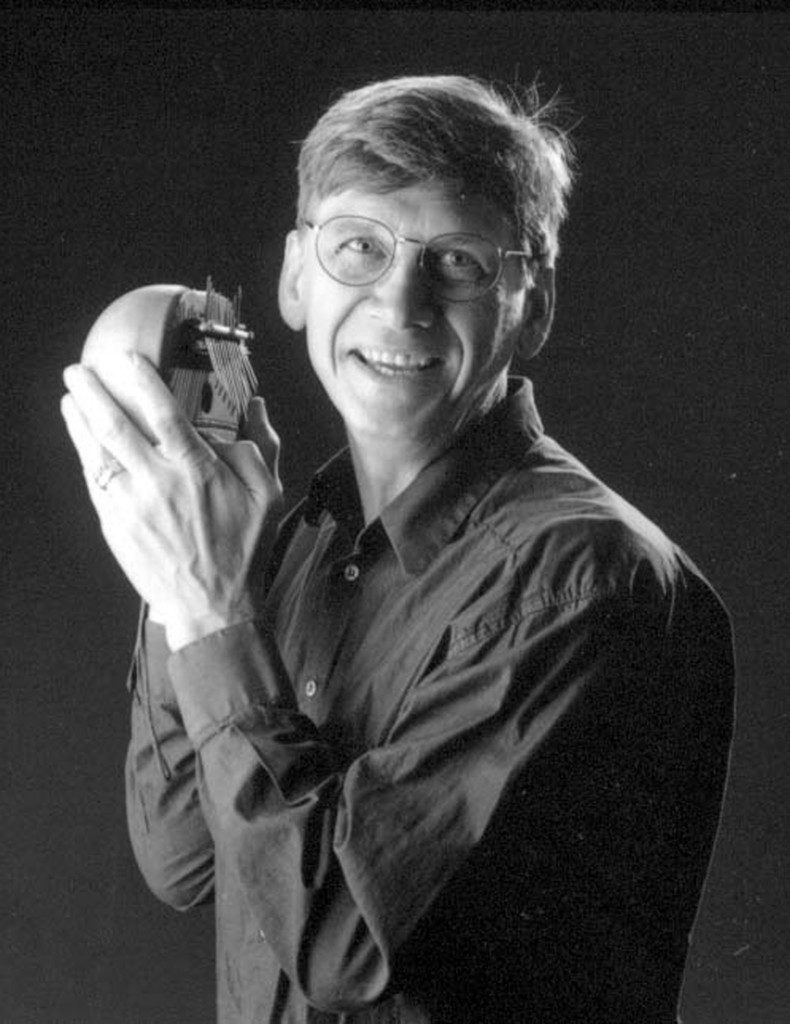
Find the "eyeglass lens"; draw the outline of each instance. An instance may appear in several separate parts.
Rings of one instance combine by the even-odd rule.
[[[317,232],[317,254],[320,262],[328,274],[341,283],[359,286],[374,283],[388,270],[394,259],[398,240],[389,227],[381,222],[361,217],[340,216],[326,221]],[[479,296],[493,284],[500,272],[500,251],[494,243],[482,237],[470,234],[457,233],[438,236],[425,243],[421,263],[439,295],[449,299],[466,300]]]

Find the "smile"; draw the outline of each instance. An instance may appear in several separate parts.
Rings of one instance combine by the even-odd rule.
[[[374,370],[385,375],[417,374],[441,364],[441,359],[434,356],[421,356],[403,351],[393,351],[371,348],[354,349],[353,355],[364,364]]]

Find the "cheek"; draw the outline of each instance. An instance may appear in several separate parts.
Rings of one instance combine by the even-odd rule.
[[[499,304],[495,293],[488,293],[475,302],[469,303],[448,304],[444,310],[445,317],[460,338],[478,340],[485,336],[492,336],[497,326]]]
[[[332,290],[326,286],[321,276],[316,275],[315,279],[310,282],[310,287],[306,291],[307,295],[305,305],[307,327],[315,337],[321,337],[330,332],[331,326],[336,320],[337,296],[332,295]]]
[[[479,365],[499,361],[512,345],[512,340],[520,325],[522,303],[513,301],[513,296],[502,297],[495,290],[464,311],[463,322],[457,323],[457,334],[464,339],[464,347],[473,363]]]
[[[497,313],[496,342],[492,347],[495,359],[498,356],[503,363],[509,362],[513,357],[519,342],[523,328],[526,306],[524,292],[517,295],[510,294],[499,306]]]
[[[333,372],[337,361],[348,348],[356,330],[354,322],[355,312],[359,302],[359,296],[342,294],[331,288],[313,290],[307,313],[306,327],[307,349],[311,363],[316,371],[324,374]]]

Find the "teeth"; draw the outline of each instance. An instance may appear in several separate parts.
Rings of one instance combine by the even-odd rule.
[[[385,368],[400,369],[421,369],[430,365],[435,361],[434,357],[427,356],[419,357],[404,351],[390,351],[371,348],[363,348],[358,351],[365,361]]]

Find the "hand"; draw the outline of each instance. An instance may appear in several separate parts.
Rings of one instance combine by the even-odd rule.
[[[268,422],[262,400],[251,402],[248,433],[257,437],[214,448],[193,429],[153,366],[136,352],[118,355],[129,364],[123,368],[152,441],[113,399],[94,372],[82,365],[68,367],[63,376],[69,393],[62,400],[61,409],[84,472],[106,541],[134,588],[150,606],[151,617],[165,626],[170,647],[175,649],[212,631],[255,616],[247,578],[254,557],[258,566],[268,553],[282,506],[282,489],[278,475],[279,440]]]

